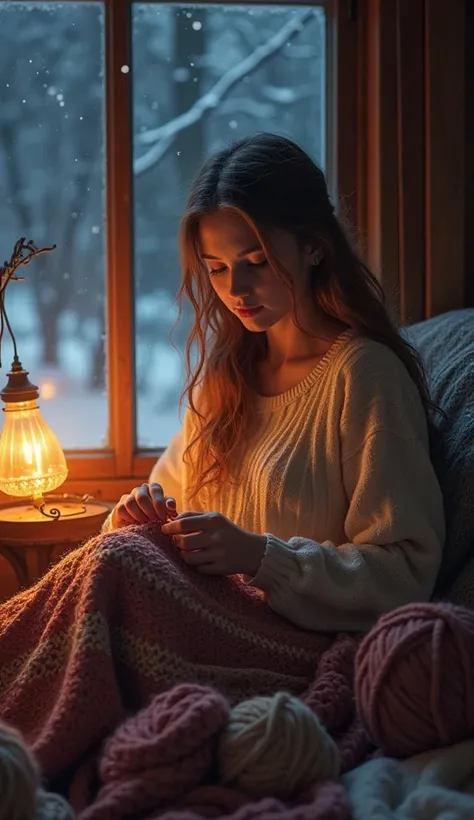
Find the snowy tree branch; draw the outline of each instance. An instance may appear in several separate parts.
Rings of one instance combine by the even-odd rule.
[[[314,97],[315,90],[314,83],[308,83],[304,86],[293,89],[270,86],[261,88],[261,93],[263,97],[267,97],[271,102],[242,97],[224,100],[216,113],[219,116],[224,117],[241,115],[258,118],[269,119],[275,115],[276,107],[276,103],[280,107],[287,105],[292,105],[303,100]]]
[[[234,115],[245,115],[251,118],[259,118],[270,119],[275,113],[275,104],[249,98],[239,98],[224,100],[216,113],[218,116],[227,117]]]
[[[305,11],[291,19],[265,43],[258,46],[253,53],[225,73],[214,85],[211,89],[192,105],[190,109],[162,126],[137,135],[137,140],[139,144],[152,146],[142,156],[135,159],[134,164],[134,173],[138,175],[147,171],[163,158],[179,133],[197,123],[210,111],[217,107],[230,90],[247,75],[253,71],[280,50],[292,36],[299,33],[308,21],[317,14],[315,9]]]

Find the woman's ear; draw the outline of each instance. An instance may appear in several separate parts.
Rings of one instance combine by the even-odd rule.
[[[306,244],[304,248],[305,253],[308,254],[309,260],[313,266],[317,266],[322,260],[324,256],[324,250],[320,247],[315,247],[314,245]]]

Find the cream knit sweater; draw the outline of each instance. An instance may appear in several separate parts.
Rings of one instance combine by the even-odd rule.
[[[399,359],[387,346],[345,331],[306,379],[282,395],[257,398],[258,430],[245,445],[236,486],[223,485],[211,501],[206,489],[191,503],[187,500],[188,482],[182,454],[192,432],[192,415],[187,412],[183,427],[154,467],[149,480],[161,483],[166,494],[176,498],[178,511],[216,511],[249,531],[267,534],[267,548],[259,570],[250,583],[264,592],[270,607],[297,625],[312,630],[367,630],[382,613],[409,602],[430,599],[439,566],[444,537],[443,499],[429,456],[427,424],[419,394]]]

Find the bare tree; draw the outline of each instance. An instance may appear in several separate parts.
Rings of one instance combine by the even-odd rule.
[[[0,137],[5,157],[3,195],[16,219],[16,231],[33,236],[37,242],[57,242],[58,250],[51,258],[39,264],[27,282],[33,291],[41,327],[42,357],[46,364],[56,365],[58,361],[60,318],[71,303],[79,314],[100,290],[100,281],[93,282],[95,257],[97,276],[101,273],[102,251],[100,234],[91,233],[90,220],[102,216],[91,197],[98,187],[93,182],[100,167],[102,103],[97,91],[100,86],[100,27],[76,10],[76,25],[71,25],[71,15],[59,13],[52,26],[49,13],[43,8],[29,9],[27,27],[20,9],[11,6],[3,13],[2,32],[8,27],[8,40],[13,46],[0,48],[0,76],[8,81],[0,85]],[[84,85],[88,88],[89,97],[80,116]],[[83,281],[89,269],[90,283]]]
[[[23,4],[9,4],[0,10],[0,77],[0,169],[5,168],[0,180],[0,229],[8,246],[18,233],[31,235],[37,242],[58,242],[58,251],[35,271],[30,283],[40,323],[43,361],[52,365],[58,362],[61,322],[66,313],[74,316],[75,338],[89,346],[91,358],[90,386],[103,387],[105,370],[105,333],[103,203],[104,143],[103,78],[100,8],[94,4],[61,4],[28,8],[28,26]],[[135,48],[134,67],[136,291],[138,295],[165,293],[164,306],[176,293],[178,270],[175,235],[187,188],[206,151],[231,137],[228,120],[243,122],[245,133],[277,122],[281,130],[291,131],[294,122],[307,123],[298,130],[309,138],[313,124],[305,101],[313,99],[316,91],[307,74],[321,51],[313,24],[318,9],[259,11],[260,17],[252,18],[253,11],[230,7],[161,7],[137,4],[135,11]],[[137,317],[139,345],[149,351],[148,373],[157,343],[169,343],[169,309],[160,316]],[[187,330],[184,324],[174,338],[182,347]]]
[[[295,15],[288,21],[270,38],[265,42],[260,44],[239,63],[230,69],[203,95],[184,113],[158,128],[151,129],[137,136],[137,143],[150,148],[135,160],[134,167],[135,174],[141,174],[150,169],[164,157],[180,133],[194,126],[218,107],[235,86],[278,52],[287,44],[289,38],[298,34],[315,14],[315,10],[311,9]]]

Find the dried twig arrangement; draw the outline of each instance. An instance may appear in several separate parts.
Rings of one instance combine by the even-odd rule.
[[[57,245],[40,249],[30,240],[26,242],[24,236],[16,242],[11,258],[9,262],[5,261],[4,265],[0,267],[0,367],[2,366],[1,357],[1,347],[5,325],[8,330],[13,344],[15,361],[18,357],[16,342],[6,311],[5,304],[5,300],[6,288],[10,281],[20,281],[25,277],[20,277],[15,274],[19,268],[28,265],[33,257],[53,251]]]

